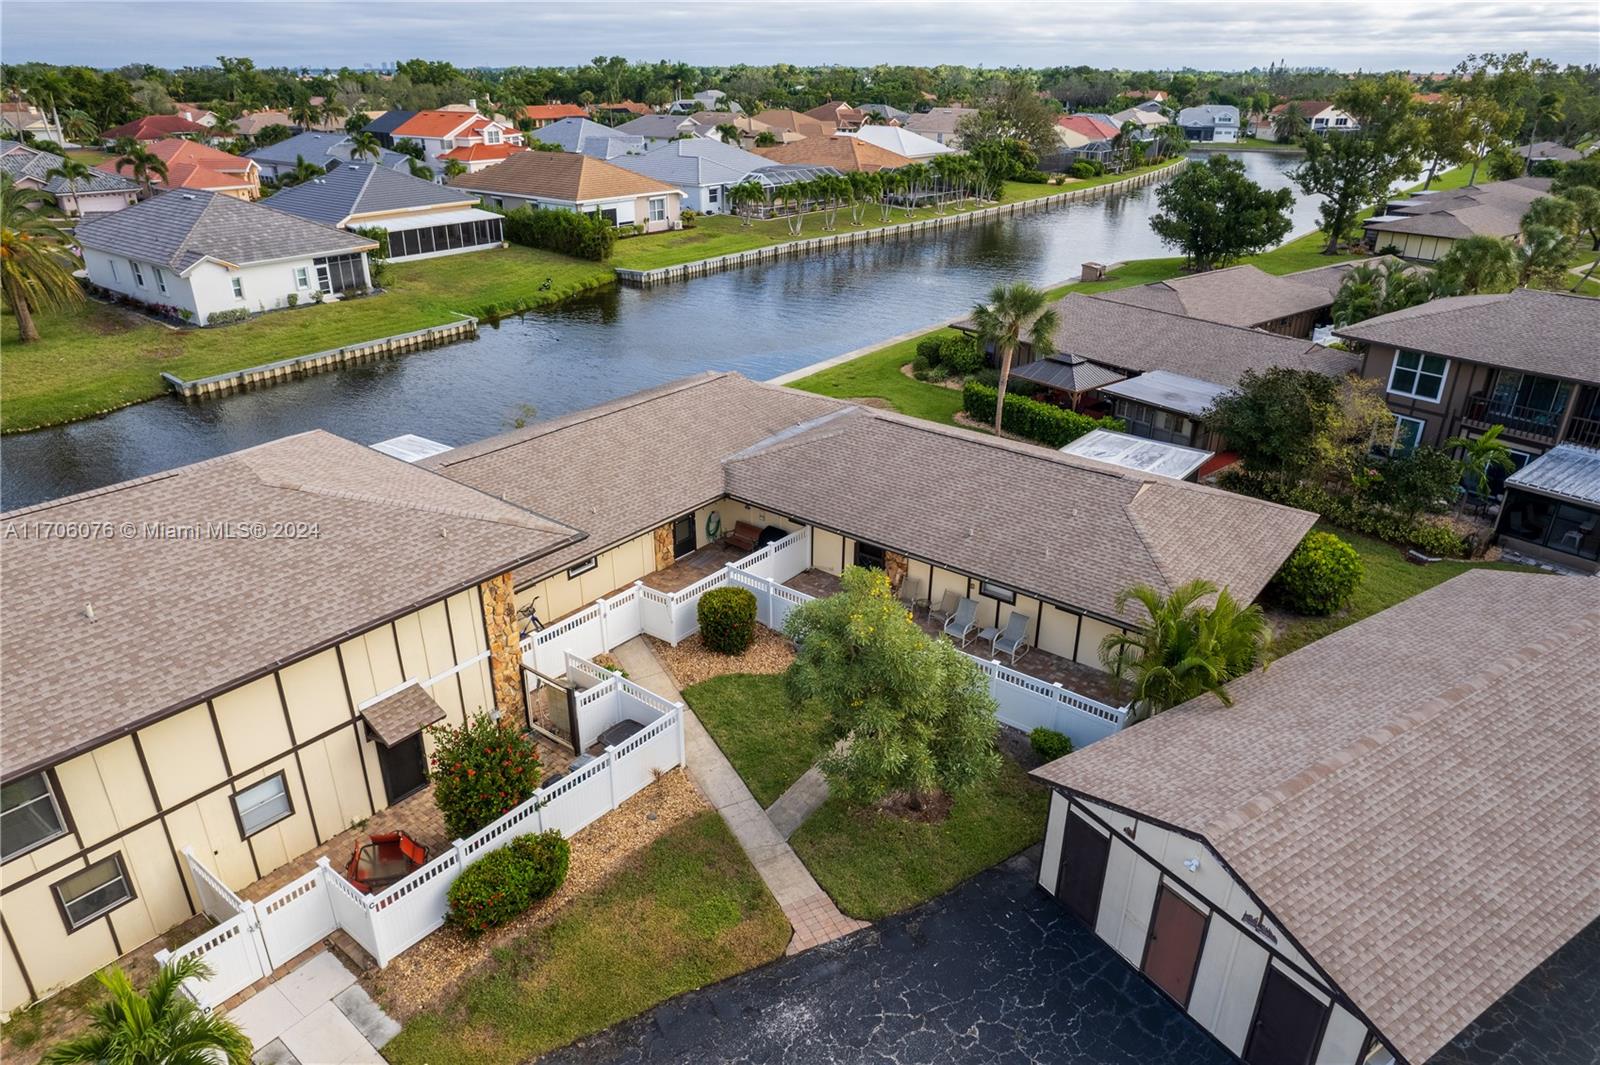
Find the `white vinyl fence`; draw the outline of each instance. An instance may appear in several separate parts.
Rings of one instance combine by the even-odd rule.
[[[588,662],[574,665],[605,679],[584,691],[590,714],[613,723],[630,718],[646,726],[582,767],[536,791],[533,797],[466,840],[459,840],[406,878],[373,895],[362,894],[322,857],[315,868],[257,903],[243,901],[199,862],[188,848],[184,853],[203,908],[219,924],[176,950],[157,952],[158,964],[198,955],[213,972],[209,979],[190,981],[184,988],[205,1010],[211,1010],[337,929],[344,929],[382,966],[444,924],[448,889],[467,864],[523,835],[556,828],[569,838],[653,782],[658,775],[684,763],[683,707]]]

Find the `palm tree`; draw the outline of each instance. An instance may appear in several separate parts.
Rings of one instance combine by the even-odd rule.
[[[878,200],[881,194],[882,180],[878,173],[861,171],[853,171],[848,176],[852,191],[851,202],[851,224],[858,227],[864,224],[864,216],[869,204]]]
[[[221,1015],[209,1016],[180,989],[185,980],[210,976],[209,968],[193,955],[160,969],[145,995],[137,991],[120,967],[98,972],[97,979],[109,993],[110,998],[92,1008],[91,1029],[50,1049],[42,1059],[44,1065],[194,1065],[222,1061],[232,1065],[249,1065],[252,1045],[238,1026]]]
[[[81,110],[70,110],[63,119],[63,135],[80,144],[93,144],[99,139],[100,127],[89,114]]]
[[[319,119],[336,121],[344,119],[349,115],[349,109],[333,99],[328,99],[320,108]]]
[[[1194,580],[1178,587],[1165,596],[1149,585],[1138,585],[1120,592],[1115,601],[1119,611],[1136,600],[1147,613],[1147,620],[1139,630],[1109,634],[1101,641],[1101,660],[1119,681],[1132,676],[1130,721],[1138,721],[1210,692],[1225,705],[1232,705],[1226,683],[1250,671],[1266,658],[1271,634],[1260,606],[1241,606],[1228,591],[1203,580]],[[1206,607],[1203,600],[1215,592],[1214,605]]]
[[[1525,171],[1531,170],[1533,146],[1537,139],[1537,133],[1542,123],[1557,124],[1563,120],[1562,97],[1556,92],[1546,92],[1540,96],[1533,113],[1533,120],[1525,162]]]
[[[234,118],[219,116],[216,121],[210,128],[210,134],[213,139],[236,138],[238,134],[238,127],[237,122]]]
[[[94,170],[81,160],[70,157],[64,157],[60,164],[47,171],[46,178],[60,178],[65,182],[68,192],[75,200],[80,183],[88,182],[93,178]]]
[[[359,131],[349,135],[352,162],[368,156],[375,161],[381,158],[383,149],[375,134],[363,131]]]
[[[788,218],[788,227],[791,235],[797,236],[802,232],[804,216],[808,209],[812,200],[817,196],[819,179],[812,179],[791,182],[783,186],[784,202],[793,211]]]
[[[765,191],[760,182],[754,179],[747,179],[727,189],[726,198],[727,205],[741,218],[743,226],[753,225],[753,212],[747,209],[765,200]]]
[[[448,179],[453,178],[468,172],[467,166],[459,160],[455,159],[446,160],[444,167],[444,176]]]
[[[131,171],[134,177],[143,187],[146,198],[153,193],[153,178],[158,175],[163,181],[169,176],[166,164],[160,157],[141,143],[135,141],[122,150],[122,154],[115,160],[115,168],[119,173],[126,169]]]
[[[1298,102],[1290,102],[1285,106],[1283,111],[1274,117],[1272,125],[1274,136],[1280,142],[1296,141],[1305,130],[1305,121]]]
[[[365,113],[355,112],[346,119],[344,126],[345,131],[353,135],[364,130],[372,122]]]
[[[881,220],[886,223],[890,221],[894,197],[906,189],[906,179],[901,169],[885,169],[877,172],[880,185]]]
[[[287,113],[288,118],[303,131],[311,130],[319,120],[320,110],[308,100],[304,100],[295,104]]]
[[[1573,252],[1573,242],[1569,234],[1554,226],[1541,224],[1523,224],[1521,243],[1516,248],[1516,256],[1519,263],[1519,284],[1524,286],[1532,284],[1538,287],[1551,287],[1564,276],[1567,262]]]
[[[1462,294],[1509,292],[1518,282],[1517,256],[1509,241],[1480,233],[1455,241],[1436,265],[1436,273],[1451,279]]]
[[[1457,436],[1447,439],[1444,445],[1446,449],[1462,448],[1461,471],[1463,481],[1469,485],[1475,494],[1484,496],[1491,466],[1495,466],[1508,473],[1515,469],[1515,464],[1507,447],[1499,440],[1505,426],[1496,423],[1476,438]]]
[[[295,185],[302,184],[326,173],[325,168],[309,162],[303,156],[297,154],[295,167],[290,171],[282,175],[279,179],[280,185]]]
[[[412,176],[424,180],[433,181],[435,177],[433,170],[426,164],[419,160],[411,157],[408,161],[409,170]]]
[[[973,312],[980,345],[993,347],[999,362],[994,428],[997,435],[1001,433],[1004,404],[1014,355],[1025,334],[1036,360],[1053,354],[1053,336],[1058,324],[1057,312],[1045,306],[1047,298],[1044,293],[1024,283],[997,286],[991,291],[988,303],[976,305]]]
[[[85,296],[72,272],[79,266],[50,196],[42,191],[16,187],[10,173],[0,173],[0,290],[17,321],[20,342],[27,343],[41,339],[32,311],[61,309],[81,302]]]

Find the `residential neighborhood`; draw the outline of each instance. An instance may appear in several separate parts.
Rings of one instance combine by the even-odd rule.
[[[1583,3],[1462,5],[1084,4],[1069,40],[1031,4],[831,7],[480,4],[472,10],[288,3],[250,28],[164,0],[79,10],[15,0],[0,8],[0,291],[0,1059],[21,1064],[819,1062],[1332,1065],[1596,1065],[1600,1048],[1600,12]]]

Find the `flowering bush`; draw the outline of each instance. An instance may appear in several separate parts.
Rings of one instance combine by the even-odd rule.
[[[431,726],[428,730],[435,743],[431,759],[435,801],[451,834],[458,839],[471,835],[530,798],[540,782],[541,774],[537,746],[508,721],[498,722],[480,714],[461,727],[446,724]]]

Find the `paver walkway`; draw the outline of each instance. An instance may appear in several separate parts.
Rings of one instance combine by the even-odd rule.
[[[684,717],[687,770],[699,790],[720,813],[795,929],[786,953],[794,954],[864,928],[867,924],[846,917],[819,886],[698,719],[686,707]],[[634,638],[611,651],[633,682],[674,701],[683,701],[679,688],[643,638]]]
[[[331,952],[325,949],[225,1013],[240,1027],[256,1047],[252,1061],[260,1065],[385,1065],[379,1049],[400,1032],[400,1025],[387,1016],[356,981],[356,976]]]

